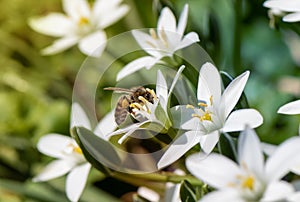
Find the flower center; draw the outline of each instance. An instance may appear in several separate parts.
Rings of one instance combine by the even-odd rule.
[[[79,154],[83,154],[83,153],[80,147],[79,146],[75,146],[73,149],[74,152]]]
[[[242,180],[241,184],[242,188],[252,190],[254,189],[254,184],[255,180],[253,176],[246,176],[248,177],[244,177]]]
[[[203,121],[211,121],[212,123],[212,113],[209,109],[208,110],[209,106],[206,102],[200,101],[198,104],[198,105],[200,108],[198,109],[200,113],[194,113],[193,112],[192,117],[200,118],[198,119],[202,122]],[[195,107],[191,105],[188,105],[185,107],[195,109]],[[210,106],[212,106],[212,96],[210,96]]]
[[[81,16],[78,22],[79,27],[80,26],[83,26],[88,25],[90,21],[88,21],[90,20],[86,17]]]

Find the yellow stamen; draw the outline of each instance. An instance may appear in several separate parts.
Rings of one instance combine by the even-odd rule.
[[[150,93],[153,97],[156,101],[157,99],[157,97],[153,89],[146,88],[146,91]]]
[[[208,105],[207,104],[203,102],[200,102],[199,101],[198,106],[203,107],[207,107]]]
[[[166,34],[163,28],[160,32],[161,34],[161,39],[165,46],[168,47],[167,35]]]
[[[89,23],[89,19],[85,17],[82,16],[82,18],[81,16],[78,22],[79,26],[85,25]]]
[[[246,177],[242,182],[242,188],[244,188],[252,190],[254,189],[254,184],[255,180],[254,177],[250,176]]]
[[[83,154],[83,153],[80,147],[76,146],[73,146],[73,151],[79,154]]]
[[[210,99],[210,104],[212,107],[213,103],[213,98],[211,94]]]
[[[145,97],[140,96],[137,98],[143,102],[145,107],[146,107],[148,113],[150,113],[150,109],[148,108],[147,104],[149,101],[144,98]]]
[[[204,121],[204,120],[208,121],[212,121],[212,119],[210,114],[207,110],[206,112],[203,112],[205,113],[201,116],[197,114],[192,114],[192,117],[196,117],[200,119],[200,121]]]
[[[146,43],[150,45],[151,47],[156,48],[156,46],[151,42],[147,40]]]
[[[140,110],[143,108],[141,104],[140,106],[140,104],[135,102],[136,103],[131,103],[130,106],[132,108]]]
[[[149,32],[150,32],[151,37],[156,40],[157,39],[158,39],[157,35],[154,29],[152,27]]]
[[[194,109],[195,107],[193,105],[187,104],[186,107],[188,109]]]

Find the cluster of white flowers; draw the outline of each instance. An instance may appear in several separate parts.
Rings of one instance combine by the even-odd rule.
[[[122,144],[126,139],[134,135],[137,130],[152,130],[166,133],[171,128],[182,132],[168,147],[157,164],[158,170],[172,164],[198,143],[200,144],[201,152],[187,157],[186,166],[194,176],[216,189],[202,197],[199,201],[300,201],[300,195],[291,184],[281,179],[290,171],[299,172],[300,159],[298,155],[300,151],[300,137],[295,137],[290,139],[278,146],[273,148],[267,160],[264,160],[261,143],[253,129],[263,124],[263,118],[257,110],[251,108],[243,109],[235,109],[246,85],[250,72],[246,71],[237,77],[224,89],[219,71],[212,63],[207,62],[200,68],[196,93],[197,103],[173,106],[170,108],[171,95],[186,65],[181,65],[169,86],[161,70],[157,70],[156,91],[149,90],[153,97],[153,102],[140,98],[142,105],[134,108],[132,115],[136,122],[123,127],[117,125],[112,111],[95,127],[94,134],[108,142],[112,136],[123,134],[117,143]],[[85,54],[97,57],[101,55],[105,47],[106,39],[105,28],[122,18],[130,10],[127,5],[121,4],[123,0],[114,0],[110,1],[96,0],[92,6],[85,0],[63,0],[63,8],[66,14],[52,13],[45,17],[34,18],[30,19],[30,26],[35,30],[44,34],[61,38],[43,50],[43,54],[52,54],[60,52],[78,43],[81,51]],[[132,31],[132,34],[142,49],[149,55],[137,59],[127,64],[116,76],[118,81],[143,68],[150,69],[157,63],[167,64],[163,59],[167,57],[173,59],[175,52],[200,41],[197,33],[193,32],[184,35],[188,14],[188,5],[185,5],[177,23],[174,15],[169,8],[163,8],[158,21],[157,30],[150,29],[150,35],[140,31]],[[33,181],[46,181],[69,173],[66,180],[66,191],[68,198],[72,201],[78,201],[85,186],[91,165],[85,158],[81,149],[74,139],[60,134],[48,134],[41,138],[37,146],[39,151],[57,159],[49,164],[40,174],[35,177]],[[212,152],[219,140],[220,134],[242,131],[238,139],[238,150],[237,163],[223,155]],[[300,1],[292,0],[269,0],[263,4],[268,8],[288,13],[282,20],[292,22],[300,20]],[[73,103],[71,113],[71,127],[82,126],[90,130],[91,124],[86,114],[78,103]],[[295,101],[280,108],[277,113],[292,114],[300,114],[300,101]],[[176,196],[170,198],[178,200],[179,187],[172,184],[172,188],[176,187]],[[145,126],[150,124],[156,126],[152,129]],[[146,191],[141,187],[140,192]]]

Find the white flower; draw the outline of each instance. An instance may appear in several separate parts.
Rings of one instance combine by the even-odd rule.
[[[147,52],[151,56],[142,57],[133,61],[128,64],[119,72],[117,76],[117,80],[120,80],[125,77],[135,72],[144,67],[149,69],[155,64],[162,61],[160,60],[164,57],[172,57],[175,51],[179,50],[199,41],[199,38],[196,32],[191,32],[184,36],[184,31],[186,27],[188,14],[188,5],[186,4],[181,14],[177,27],[175,17],[171,10],[167,6],[162,10],[158,21],[157,34],[154,29],[150,29],[150,35],[140,31],[135,30],[131,31],[134,37],[142,49]]]
[[[272,155],[265,162],[263,154],[260,146],[260,142],[255,132],[250,129],[246,129],[240,136],[238,142],[238,163],[236,163],[230,159],[220,154],[212,153],[204,159],[198,154],[194,154],[188,157],[186,161],[186,165],[188,169],[192,174],[217,190],[206,195],[199,201],[204,202],[218,202],[225,201],[244,202],[255,201],[259,202],[276,201],[299,201],[299,193],[296,193],[292,185],[285,181],[281,180],[289,171],[293,163],[300,160],[299,154],[300,150],[300,138],[298,137],[291,138],[280,145]]]
[[[41,181],[45,181],[53,179],[69,173],[66,180],[66,190],[67,196],[70,201],[78,201],[79,198],[85,186],[87,179],[91,166],[84,157],[80,148],[75,141],[75,140],[70,137],[58,134],[47,134],[40,139],[37,145],[38,150],[42,153],[49,156],[57,159],[52,162],[46,166],[40,174],[32,179],[37,182]],[[89,129],[91,128],[89,120],[87,116],[79,104],[73,103],[72,107],[71,118],[71,128],[74,126],[81,126],[85,127]],[[102,133],[102,131],[109,132],[113,131],[114,121],[113,113],[109,113],[98,125],[94,131],[98,136],[103,137],[105,133]]]
[[[296,100],[298,101],[295,101],[288,103],[284,105],[279,108],[278,113],[283,114],[287,114],[291,115],[300,114],[300,100]]]
[[[300,21],[300,1],[298,0],[266,0],[263,5],[268,8],[270,8],[273,14],[276,15],[282,15],[282,12],[286,12],[289,14],[287,14],[283,17],[283,21],[288,22],[295,22]]]
[[[170,126],[170,122],[167,108],[169,99],[170,96],[181,73],[186,66],[181,66],[175,76],[169,90],[167,84],[166,80],[160,70],[158,70],[157,75],[156,89],[156,93],[150,89],[145,89],[152,93],[154,99],[154,103],[149,102],[145,98],[141,97],[139,99],[145,103],[142,107],[140,104],[131,104],[136,107],[133,109],[131,115],[140,122],[135,123],[109,134],[107,134],[106,138],[110,138],[111,136],[126,133],[119,139],[118,143],[122,143],[126,138],[134,134],[135,131],[139,129],[150,129],[144,126],[150,123],[155,123],[155,131],[158,132],[162,130],[167,130]],[[160,117],[157,117],[156,114],[157,110],[162,110],[163,114],[160,113]]]
[[[55,37],[61,37],[51,45],[42,50],[42,54],[49,55],[61,52],[73,46],[78,43],[79,48],[81,52],[87,55],[97,57],[101,55],[105,47],[106,39],[106,33],[102,30],[104,29],[117,21],[121,18],[128,12],[129,8],[127,5],[119,5],[123,0],[112,0],[108,1],[104,0],[96,0],[91,8],[87,0],[63,0],[63,9],[66,14],[56,13],[51,13],[44,17],[39,17],[30,19],[29,24],[34,30],[43,34]]]
[[[253,128],[257,127],[262,124],[263,119],[260,113],[254,109],[242,109],[231,112],[237,103],[244,89],[249,75],[248,71],[239,76],[230,83],[221,95],[221,89],[222,87],[220,75],[217,69],[211,63],[207,63],[202,66],[199,75],[197,94],[199,108],[188,105],[184,106],[182,105],[174,107],[171,112],[175,118],[173,122],[174,126],[188,131],[184,133],[180,136],[171,144],[158,163],[158,167],[161,168],[172,163],[178,159],[191,148],[196,144],[200,142],[200,146],[205,153],[210,153],[217,143],[219,139],[220,132],[227,132],[240,131],[244,129],[245,125],[248,125]]]

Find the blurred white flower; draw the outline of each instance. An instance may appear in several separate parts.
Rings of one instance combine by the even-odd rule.
[[[46,166],[40,174],[33,178],[33,181],[37,182],[50,180],[64,175],[67,173],[69,173],[66,180],[66,194],[70,201],[78,201],[85,186],[87,179],[91,166],[91,164],[87,162],[82,153],[82,151],[75,141],[75,140],[70,137],[59,134],[47,134],[40,139],[37,145],[37,149],[42,153],[49,156],[57,159],[52,162]],[[71,118],[71,128],[74,126],[81,126],[85,127],[89,130],[91,128],[89,119],[82,108],[77,103],[73,103],[72,107]],[[109,113],[98,125],[95,129],[95,133],[100,137],[104,137],[103,131],[108,133],[114,130],[114,118],[113,113]]]
[[[295,202],[300,200],[299,193],[297,193],[292,185],[285,181],[281,180],[289,171],[294,162],[300,162],[299,151],[300,138],[298,137],[291,138],[281,144],[271,156],[265,161],[261,148],[259,140],[255,132],[251,129],[247,128],[240,136],[238,142],[238,163],[236,163],[230,159],[220,154],[212,153],[204,159],[200,157],[199,153],[189,156],[186,161],[186,165],[188,169],[192,174],[217,190],[207,194],[199,201],[204,202],[237,201],[242,202],[255,201],[259,202],[268,201],[293,201]]]
[[[239,76],[230,83],[221,95],[222,84],[220,75],[216,67],[210,63],[206,63],[202,67],[199,74],[198,86],[197,90],[198,108],[191,105],[181,105],[174,107],[171,112],[174,118],[174,126],[188,131],[184,133],[180,136],[171,144],[158,163],[158,167],[161,168],[170,164],[177,160],[196,144],[200,142],[200,146],[205,153],[210,153],[217,143],[219,139],[220,132],[227,132],[240,131],[244,129],[245,125],[248,125],[253,128],[257,127],[262,124],[263,119],[260,113],[254,109],[242,109],[231,112],[237,103],[243,91],[249,76],[249,71],[246,72]]]
[[[295,22],[300,21],[300,1],[298,0],[268,0],[264,2],[263,6],[269,8],[270,8],[272,14],[275,15],[284,16],[282,20],[286,22]],[[288,13],[286,14],[282,13],[284,12]]]
[[[185,66],[181,66],[175,76],[168,91],[168,88],[166,80],[160,70],[158,70],[157,75],[156,90],[156,94],[152,89],[147,89],[153,96],[153,104],[144,98],[140,96],[139,98],[145,105],[140,105],[139,103],[135,103],[131,104],[134,108],[132,109],[133,113],[130,114],[136,119],[140,122],[135,123],[128,126],[120,129],[107,135],[108,140],[112,136],[125,133],[119,140],[118,143],[122,143],[126,138],[134,134],[135,131],[139,129],[150,129],[144,126],[151,123],[155,124],[155,128],[156,132],[163,131],[161,130],[166,130],[170,127],[171,121],[170,122],[167,109],[169,98],[182,71],[184,70]],[[157,116],[157,110],[160,110],[162,112],[158,118]]]
[[[96,0],[92,6],[89,4],[88,0],[63,0],[63,9],[66,14],[58,13],[51,13],[44,17],[37,17],[29,20],[29,24],[32,29],[43,34],[55,37],[61,37],[51,45],[42,50],[42,54],[49,55],[61,52],[73,46],[78,43],[78,46],[81,52],[87,55],[97,57],[101,55],[105,47],[106,39],[106,34],[103,30],[123,17],[128,12],[129,8],[127,5],[119,5],[123,0],[112,0],[108,1],[104,0]]]
[[[150,69],[153,65],[161,61],[162,57],[172,57],[175,51],[179,50],[199,41],[200,41],[198,36],[196,32],[191,32],[184,36],[184,31],[186,27],[188,14],[188,5],[186,4],[182,12],[177,27],[176,24],[176,19],[174,15],[171,10],[167,6],[162,10],[158,22],[157,33],[154,29],[150,29],[150,35],[140,31],[135,30],[131,31],[134,37],[142,49],[147,52],[151,56],[145,56],[137,59],[133,61],[128,64],[118,73],[117,77],[117,81],[137,71],[142,68]]]

